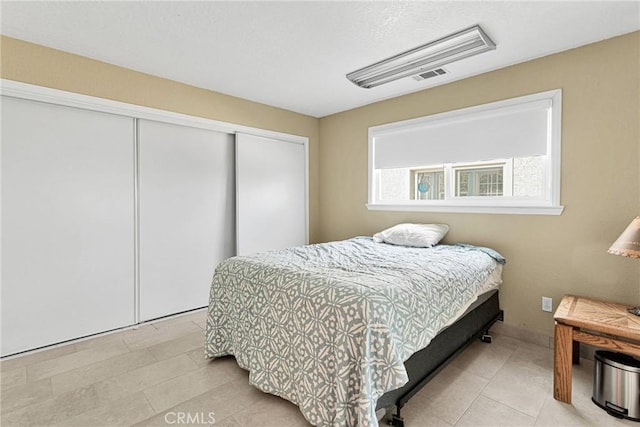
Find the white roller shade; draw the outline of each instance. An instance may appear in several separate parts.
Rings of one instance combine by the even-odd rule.
[[[409,124],[388,128],[381,132],[373,132],[374,169],[410,167],[415,166],[533,156],[546,154],[550,132],[550,100],[540,100],[522,104],[479,111],[459,110],[460,114],[431,116],[423,118],[419,124],[413,121]]]

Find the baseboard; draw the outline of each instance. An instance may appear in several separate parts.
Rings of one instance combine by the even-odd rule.
[[[553,349],[554,347],[554,341],[553,336],[548,335],[538,332],[506,324],[502,322],[496,322],[491,329],[491,331],[496,333],[530,343]],[[580,344],[580,357],[585,359],[592,360],[594,359],[594,354],[597,348],[586,344]]]
[[[503,322],[496,322],[490,330],[496,333],[530,343],[542,346],[548,348],[553,348],[553,337],[542,333],[506,324]]]

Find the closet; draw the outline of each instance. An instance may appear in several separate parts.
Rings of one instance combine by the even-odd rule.
[[[305,138],[193,117],[2,80],[1,211],[1,356],[5,356],[206,306],[213,271],[219,262],[236,254],[240,244],[246,253],[307,243],[307,142]]]
[[[2,97],[1,161],[2,183],[2,276],[1,299],[2,355],[8,354],[134,324],[134,219],[132,205],[134,198],[134,122],[132,118],[26,100]]]
[[[215,266],[222,260],[235,255],[234,135],[214,131],[145,120],[139,120],[139,139],[140,279],[140,320],[144,321],[207,305],[209,287]]]
[[[237,137],[236,145],[237,161],[237,205],[238,209],[237,220],[237,254],[241,255],[301,245],[307,242],[306,206],[305,157],[304,146],[300,144],[239,133]]]

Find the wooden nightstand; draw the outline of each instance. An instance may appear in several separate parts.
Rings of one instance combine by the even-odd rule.
[[[584,343],[603,348],[640,357],[640,317],[627,312],[627,305],[602,301],[571,295],[565,295],[554,315],[555,322],[554,347],[554,398],[563,402],[571,403],[572,391],[572,363],[579,363],[579,343]]]

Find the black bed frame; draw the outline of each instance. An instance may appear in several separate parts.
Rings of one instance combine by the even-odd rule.
[[[409,376],[409,380],[403,387],[387,392],[378,400],[377,409],[391,409],[394,405],[397,410],[391,421],[392,426],[404,427],[404,421],[400,414],[402,407],[425,385],[441,370],[446,366],[476,339],[481,339],[485,342],[491,342],[491,338],[488,334],[490,327],[498,320],[503,320],[504,316],[499,304],[499,292],[495,290],[479,297],[463,316],[435,337],[428,346],[412,355],[405,363],[405,367]]]

